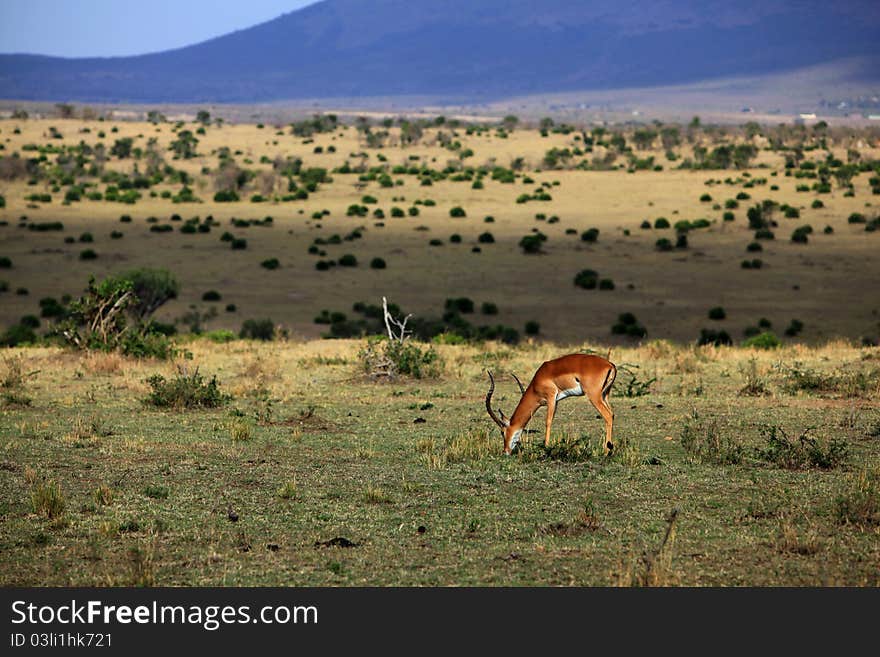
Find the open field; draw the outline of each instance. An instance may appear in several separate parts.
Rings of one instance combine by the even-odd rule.
[[[9,291],[0,293],[0,325],[10,325],[26,314],[38,314],[38,299],[81,294],[88,279],[143,266],[167,268],[182,282],[179,298],[160,309],[159,320],[175,321],[194,304],[200,312],[220,311],[205,327],[237,330],[246,318],[268,317],[298,336],[317,337],[327,329],[312,321],[324,309],[351,314],[353,302],[377,303],[382,295],[420,317],[440,317],[445,299],[454,296],[498,304],[497,316],[473,320],[509,325],[521,333],[526,322],[539,321],[541,337],[562,342],[619,340],[609,332],[620,312],[635,313],[651,337],[693,342],[704,328],[724,330],[736,341],[761,318],[768,318],[778,334],[795,318],[805,325],[797,340],[814,343],[837,337],[877,340],[880,263],[876,255],[880,232],[847,221],[856,212],[870,221],[878,215],[870,168],[854,175],[850,186],[831,181],[827,193],[795,190],[816,184],[815,170],[793,169],[812,178],[785,175],[786,150],[768,150],[768,139],[755,136],[756,156],[745,170],[678,170],[699,149],[743,140],[735,131],[713,128],[693,131],[683,126],[670,162],[657,139],[651,148],[618,152],[582,130],[541,133],[537,130],[427,126],[412,144],[401,146],[401,127],[372,126],[373,146],[365,131],[343,125],[302,138],[283,126],[205,125],[192,158],[178,158],[168,148],[182,130],[194,131],[198,124],[142,123],[63,119],[0,121],[1,155],[46,156],[39,176],[0,179],[5,206],[0,212],[0,257],[10,258],[12,268],[0,270]],[[815,128],[787,127],[787,134],[806,162],[846,161],[854,151],[864,163],[878,159],[876,134],[847,130],[821,141]],[[289,182],[276,162],[299,159],[301,168],[337,169],[348,163],[353,173],[332,172],[306,199],[282,201]],[[777,208],[772,216],[774,240],[762,240],[760,254],[745,250],[755,240],[746,218],[747,208],[766,200],[794,208],[798,218],[788,218]],[[709,226],[687,232],[688,248],[661,252],[654,245],[660,237],[676,241],[676,229],[639,228],[661,217],[675,222],[706,218]],[[157,177],[134,204],[86,198],[136,178]],[[214,202],[224,165],[245,173],[239,202]],[[613,281],[615,290],[584,290],[573,285],[574,276],[586,267]],[[583,149],[588,135],[597,145],[548,169],[547,151]],[[517,243],[536,229],[547,237],[539,255],[525,255]],[[317,260],[335,260],[352,253],[359,265],[316,271]],[[81,165],[69,154],[56,163],[59,147],[77,148],[81,141],[89,148]],[[214,218],[208,232],[180,232],[187,220]],[[492,179],[493,167],[509,168],[521,157],[510,183]],[[131,138],[132,153],[123,159],[109,153],[117,140]],[[808,244],[789,241],[795,227],[812,226]],[[271,216],[272,225],[233,226],[232,219],[262,219]],[[186,186],[203,202],[170,202]],[[635,170],[629,162],[651,158],[662,170]],[[72,180],[81,186],[81,200],[63,204]],[[27,230],[28,225],[62,222],[63,231]],[[247,249],[232,250],[223,233],[247,240]],[[552,200],[515,202],[541,188]],[[599,229],[598,242],[583,242],[579,236],[590,227]],[[724,320],[708,320],[708,310],[719,305],[727,312]],[[219,291],[221,302],[202,303],[203,293]],[[742,269],[741,262],[758,257],[762,269]],[[362,204],[366,216],[346,216],[350,206]],[[280,267],[270,272],[259,263],[277,257]],[[386,169],[389,187],[382,186],[376,167]],[[383,258],[388,268],[370,269],[373,258]],[[33,194],[48,195],[50,202],[28,200]],[[455,206],[464,209],[465,217],[449,216]],[[495,243],[477,241],[488,230]],[[405,173],[393,174],[395,166],[413,167]],[[90,248],[98,259],[79,259]],[[293,184],[303,190],[303,181],[293,174]],[[86,175],[93,164],[102,175]]]
[[[875,130],[821,126],[531,126],[394,121],[342,125],[326,117],[285,126],[182,122],[19,118],[0,120],[0,327],[5,347],[0,356],[0,585],[879,585],[880,578],[880,222],[880,150]],[[583,398],[561,404],[548,449],[533,433],[512,457],[501,456],[502,439],[484,410],[487,368],[499,375],[495,403],[510,413],[518,400],[510,371],[526,380],[545,359],[588,349],[606,355],[621,368],[612,395],[617,447],[610,458],[600,452],[601,422]],[[141,268],[167,269],[181,285],[177,295],[139,326],[177,332],[170,361],[126,357],[121,342],[91,342],[111,351],[67,349],[52,331],[66,316],[77,318],[87,282]],[[410,342],[441,357],[436,376],[379,381],[366,375],[357,303],[378,304],[383,296],[420,320],[435,319],[432,343]],[[175,383],[195,372],[216,380],[226,400],[208,411],[148,406],[158,374]],[[234,339],[245,320],[269,318],[267,342]],[[766,351],[737,344],[761,331],[772,331]],[[112,322],[79,323],[94,338]],[[329,330],[354,339],[320,340]]]
[[[545,459],[536,433],[521,452],[503,458],[500,437],[483,409],[486,366],[501,376],[495,402],[509,413],[517,397],[508,370],[529,377],[541,360],[590,345],[439,346],[446,365],[439,379],[377,383],[364,377],[359,366],[360,341],[232,342],[221,346],[202,339],[185,345],[206,377],[215,374],[232,401],[215,411],[174,411],[145,407],[148,375],[174,376],[174,364],[126,359],[114,354],[76,354],[49,347],[6,351],[2,374],[6,383],[16,360],[24,380],[0,412],[0,550],[4,553],[1,585],[598,585],[644,583],[661,585],[879,585],[880,564],[880,351],[834,343],[819,348],[789,347],[773,352],[707,347],[696,349],[656,341],[639,348],[611,348],[610,357],[631,371],[621,372],[612,394],[618,450],[609,460],[598,455],[602,423],[583,398],[561,404],[554,426],[555,440],[584,439],[593,446],[585,451],[563,450]],[[773,425],[795,442],[805,430],[829,461],[787,462],[771,449]],[[641,555],[658,551],[673,508],[679,509],[673,537],[648,573]],[[693,436],[709,436],[714,447],[694,448]],[[652,378],[643,395],[626,397]],[[531,426],[543,428],[542,411]]]

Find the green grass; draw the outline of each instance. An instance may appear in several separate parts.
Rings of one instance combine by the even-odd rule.
[[[620,383],[612,390],[617,448],[609,458],[601,452],[604,424],[586,400],[574,398],[558,405],[551,447],[543,447],[544,410],[537,413],[518,455],[502,456],[502,440],[484,409],[485,365],[527,376],[544,360],[577,348],[554,346],[438,345],[445,366],[439,378],[375,382],[361,374],[357,355],[363,341],[255,343],[188,342],[195,363],[213,374],[231,399],[225,408],[174,409],[145,406],[149,375],[174,376],[174,364],[129,359],[108,373],[84,355],[41,348],[16,350],[26,371],[39,372],[27,382],[32,405],[0,409],[0,492],[2,519],[0,585],[279,585],[283,586],[426,585],[878,585],[878,502],[876,476],[880,463],[880,442],[874,432],[880,418],[877,390],[841,401],[834,393],[784,392],[785,373],[773,365],[793,360],[794,350],[691,349],[660,343],[614,352],[615,361],[640,365],[643,378],[656,378],[647,394],[626,398]],[[818,349],[796,348],[803,365],[819,370],[830,360],[869,374],[877,366],[878,350],[837,344]],[[807,429],[824,450],[791,469],[787,459],[757,458],[758,451],[785,448],[779,439],[811,449],[799,439]],[[744,397],[742,371],[755,358],[768,394]],[[703,451],[696,456],[683,445],[683,427],[702,422]],[[495,400],[508,414],[519,397],[513,381],[499,382]],[[821,465],[831,439],[846,443],[846,459],[827,469]],[[714,458],[713,447],[742,450],[737,459]],[[248,439],[235,438],[231,426],[247,426]],[[768,444],[769,426],[785,431]]]

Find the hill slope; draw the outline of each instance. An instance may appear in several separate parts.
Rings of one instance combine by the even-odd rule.
[[[185,48],[133,57],[70,59],[21,54],[0,56],[0,88],[6,98],[103,102],[247,102],[285,99],[407,95],[445,96],[451,99],[486,99],[534,93],[674,84],[732,75],[753,75],[798,68],[844,57],[876,55],[880,52],[880,11],[873,0],[849,0],[831,5],[819,1],[749,0],[732,5],[721,1],[673,0],[646,2],[642,0],[547,0],[541,3],[521,0],[327,0],[252,27]]]

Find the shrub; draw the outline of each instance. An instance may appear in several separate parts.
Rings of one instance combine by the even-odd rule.
[[[652,227],[650,221],[644,219],[642,223],[641,221],[640,228],[643,229],[651,229]]]
[[[384,259],[380,257],[374,257],[370,262],[370,268],[375,269],[386,269],[386,263]]]
[[[34,513],[52,519],[60,517],[64,512],[66,504],[63,493],[60,486],[57,482],[51,480],[44,482],[37,482],[33,487],[31,493],[31,500]]]
[[[834,513],[838,523],[843,524],[849,524],[866,527],[875,526],[880,526],[880,481],[876,472],[871,474],[863,470],[850,484],[845,492],[837,497],[834,504]]]
[[[487,315],[497,315],[499,311],[498,307],[495,303],[489,302],[484,302],[481,306],[481,310],[482,314]]]
[[[792,440],[782,428],[775,425],[769,425],[762,428],[762,434],[765,444],[755,450],[756,458],[782,468],[794,470],[814,468],[828,470],[843,464],[848,456],[848,446],[845,440],[839,439],[824,440],[809,437],[809,428]]]
[[[475,305],[473,301],[466,297],[461,297],[459,298],[447,298],[444,306],[447,311],[452,311],[464,314],[469,314],[474,312]]]
[[[598,284],[598,273],[591,269],[583,269],[574,277],[574,283],[575,285],[584,289],[595,289]]]
[[[358,263],[356,257],[351,254],[345,254],[339,258],[338,263],[340,266],[347,267],[356,267]]]
[[[673,250],[673,243],[667,238],[659,238],[655,243],[655,248],[659,251],[664,252]]]
[[[750,242],[746,248],[747,252],[759,252],[764,250],[761,244],[757,242]]]
[[[746,340],[742,343],[742,347],[768,350],[777,348],[782,345],[779,339],[772,331],[765,331]]]
[[[232,250],[243,250],[247,248],[247,240],[244,238],[233,238],[230,244]]]
[[[524,333],[531,336],[538,335],[540,331],[540,324],[536,321],[532,320],[525,323]]]
[[[218,291],[214,290],[209,290],[202,295],[202,300],[208,302],[217,302],[222,299],[222,295]]]
[[[145,403],[162,408],[214,408],[226,403],[231,397],[220,392],[218,383],[215,376],[211,377],[210,381],[205,382],[204,378],[197,369],[190,376],[185,369],[180,369],[172,380],[167,380],[161,375],[150,376],[147,382],[152,389]]]
[[[818,199],[816,199],[812,202],[811,207],[813,209],[819,209],[824,208],[824,204],[822,200]]]
[[[260,263],[262,267],[268,270],[274,270],[280,268],[280,261],[276,258],[272,258],[264,260]]]
[[[451,208],[449,212],[449,216],[454,218],[457,217],[466,217],[466,212],[461,206],[456,206]]]
[[[700,462],[721,465],[731,465],[741,463],[747,451],[731,437],[722,433],[719,429],[716,421],[705,422],[700,420],[695,411],[694,414],[684,422],[679,435],[682,447],[690,457]]]
[[[243,322],[241,329],[238,336],[243,339],[251,339],[267,341],[273,340],[275,333],[275,329],[274,322],[270,319],[248,319]]]
[[[0,336],[0,346],[14,347],[26,344],[31,344],[37,342],[37,337],[32,328],[19,324],[15,324],[8,327]]]
[[[598,240],[599,233],[599,229],[595,228],[591,228],[581,233],[581,240],[585,242],[594,243]]]
[[[399,375],[407,375],[416,379],[438,377],[442,369],[442,360],[433,347],[422,348],[411,340],[402,341],[396,340],[389,340],[384,337],[373,337],[368,340],[367,344],[358,354],[365,373],[373,377],[385,376],[392,379]]]
[[[697,341],[698,346],[708,345],[721,346],[729,346],[733,344],[733,341],[727,332],[723,330],[717,331],[713,329],[707,329],[703,328]]]
[[[94,260],[98,258],[98,254],[94,250],[90,249],[86,249],[81,252],[78,259],[86,261],[90,260]]]
[[[12,268],[12,262],[10,258],[3,255],[0,259],[0,269],[8,269]]]
[[[478,242],[486,244],[495,242],[494,236],[489,232],[484,232],[478,236]]]
[[[615,286],[613,280],[609,278],[599,279],[598,289],[603,290],[614,290]]]
[[[708,315],[709,319],[716,320],[724,320],[726,317],[726,313],[723,308],[724,307],[714,307],[709,310]]]
[[[785,335],[789,337],[793,337],[799,334],[803,330],[804,326],[803,322],[797,319],[791,319],[789,326],[785,330]]]
[[[660,217],[655,220],[654,225],[654,229],[665,229],[670,228],[670,222],[665,217]]]
[[[611,328],[612,334],[641,338],[646,336],[647,332],[644,326],[640,324],[634,314],[627,312],[619,315],[618,320]]]
[[[852,213],[847,220],[849,224],[865,224],[867,220],[863,214],[859,213]]]
[[[545,235],[539,232],[524,236],[520,241],[519,244],[525,254],[535,254],[540,253],[543,242],[547,239]]]
[[[791,241],[794,243],[808,243],[808,235],[809,233],[801,228],[799,228],[794,230],[791,236]]]

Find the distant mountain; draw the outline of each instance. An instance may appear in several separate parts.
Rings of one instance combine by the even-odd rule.
[[[738,0],[378,0],[326,0],[267,22],[184,48],[132,57],[72,59],[22,54],[0,55],[0,95],[9,99],[96,102],[260,102],[286,99],[414,95],[473,101],[539,93],[678,84],[735,75],[755,75],[791,70],[842,58],[880,54],[880,4],[875,0]],[[863,75],[880,81],[880,70],[868,68]]]

